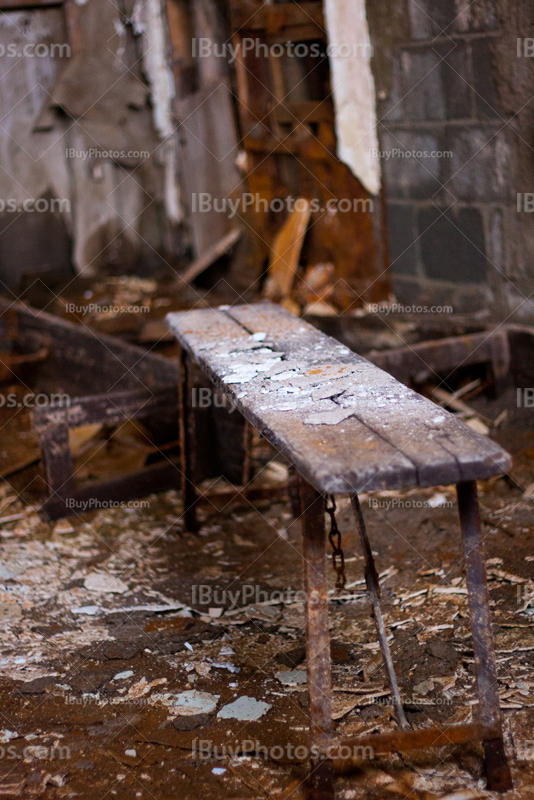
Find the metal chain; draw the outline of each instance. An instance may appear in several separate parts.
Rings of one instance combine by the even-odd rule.
[[[336,590],[338,593],[345,588],[346,582],[344,555],[341,545],[341,534],[339,530],[335,516],[336,508],[335,499],[333,495],[327,496],[327,500],[325,508],[330,517],[331,523],[329,535],[329,541],[333,549],[332,561],[333,567],[336,573]],[[328,506],[328,497],[330,498],[331,506]]]

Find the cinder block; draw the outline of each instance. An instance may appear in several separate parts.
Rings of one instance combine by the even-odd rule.
[[[511,165],[512,155],[507,131],[491,127],[469,128],[458,131],[448,132],[445,149],[452,152],[452,158],[444,159],[442,175],[446,175],[445,186],[455,199],[469,201],[491,201],[512,202],[513,196],[511,184],[512,169]]]
[[[406,49],[402,55],[406,92],[404,100],[405,116],[406,120],[437,120],[469,118],[473,116],[473,96],[470,51],[466,42],[451,41],[428,46]]]
[[[445,34],[446,35],[452,32],[451,27],[457,15],[454,0],[409,0],[409,13],[411,25],[412,37],[419,40],[423,39],[432,39],[437,36]]]
[[[404,104],[406,120],[441,120],[446,118],[446,108],[442,85],[441,60],[437,53],[431,47],[427,49],[405,50],[402,54],[402,63],[405,79],[405,91]]]
[[[430,278],[443,281],[462,283],[479,283],[486,280],[487,264],[483,222],[480,211],[476,208],[452,209],[444,212],[437,207],[423,208],[419,213],[419,228],[421,255],[425,274]]]
[[[381,142],[382,166],[388,197],[392,199],[429,199],[435,196],[441,189],[440,173],[441,168],[439,157],[430,155],[440,150],[439,141],[436,137],[429,134],[421,134],[408,131],[394,131],[381,134]],[[418,157],[396,154],[395,150],[414,152],[422,156]]]
[[[414,209],[412,206],[396,204],[388,204],[387,211],[387,224],[389,247],[389,263],[392,274],[415,275],[417,270],[417,259]]]
[[[477,32],[499,29],[499,22],[496,9],[496,0],[456,0],[457,8],[457,13],[450,28],[450,32]]]
[[[392,61],[391,73],[388,77],[391,86],[387,89],[381,84],[380,75],[375,76],[377,95],[377,112],[379,121],[390,122],[402,121],[404,117],[403,112],[403,103],[404,91],[402,77],[402,70],[400,64],[400,58],[397,54]]]
[[[484,119],[493,118],[499,118],[500,116],[497,106],[497,98],[493,76],[491,52],[491,42],[485,39],[480,39],[477,41],[472,42],[472,52],[474,83],[477,116]]]
[[[440,68],[441,90],[444,99],[445,109],[445,115],[447,119],[464,119],[473,117],[473,99],[471,59],[469,46],[465,42],[459,41],[449,41],[431,46],[433,50],[441,60]]]

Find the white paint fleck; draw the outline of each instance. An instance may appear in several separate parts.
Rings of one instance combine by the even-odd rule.
[[[285,671],[280,671],[275,673],[275,677],[284,685],[293,686],[304,684],[307,682],[307,673],[303,670],[289,670]]]
[[[223,707],[218,713],[218,718],[227,719],[235,719],[245,721],[253,721],[258,719],[266,713],[272,707],[268,703],[246,696],[242,696],[234,702]]]
[[[232,673],[239,673],[241,669],[230,662],[226,661],[223,662],[212,662],[212,667],[221,669],[225,669]]]
[[[84,580],[84,587],[88,590],[97,593],[109,593],[124,594],[128,589],[128,585],[115,576],[105,573],[92,573]]]
[[[76,614],[92,616],[98,614],[101,610],[99,606],[94,605],[94,606],[73,607],[70,609],[73,614]]]
[[[123,680],[133,676],[134,673],[133,670],[126,670],[126,671],[118,673],[114,676],[112,680],[116,681],[117,680]]]
[[[203,713],[208,714],[215,710],[219,696],[196,690],[189,690],[178,694],[174,694],[170,692],[153,695],[151,701],[160,702],[169,708],[176,714],[183,716],[191,716]]]

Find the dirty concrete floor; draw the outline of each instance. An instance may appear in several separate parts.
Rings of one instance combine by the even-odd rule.
[[[123,508],[105,509],[54,523],[44,522],[9,483],[0,488],[0,711],[0,795],[4,797],[157,798],[304,798],[305,768],[291,757],[292,747],[306,744],[309,718],[305,684],[285,685],[282,673],[305,669],[300,543],[301,529],[284,497],[226,504],[221,513],[208,501],[201,508],[202,528],[197,536],[182,531],[180,495],[169,491]],[[476,710],[472,652],[460,540],[453,487],[362,495],[362,505],[383,585],[383,606],[407,715],[413,726],[470,721]],[[513,410],[495,435],[515,456],[514,476],[481,483],[481,502],[507,748],[517,786],[510,799],[534,797],[534,498],[534,423],[528,410]],[[395,727],[376,638],[363,585],[363,570],[348,498],[340,498],[338,517],[346,559],[347,588],[340,598],[334,594],[335,572],[329,568],[335,724],[338,735],[386,731]],[[428,800],[460,791],[459,797],[492,796],[484,792],[480,746],[472,745],[425,753],[405,754],[363,762],[361,770],[336,782],[337,797],[349,799],[392,797]],[[217,712],[243,695],[267,703],[269,707],[257,721],[219,718]],[[192,716],[178,714],[176,695],[193,690],[215,697],[210,705]],[[213,757],[192,759],[192,748],[199,745]],[[274,480],[283,478],[283,466],[268,470]],[[501,398],[501,407],[514,400]]]

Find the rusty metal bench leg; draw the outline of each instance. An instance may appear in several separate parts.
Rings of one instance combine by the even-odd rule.
[[[244,419],[243,440],[243,449],[244,453],[243,458],[242,479],[243,493],[246,498],[248,494],[249,483],[251,482],[253,470],[252,467],[252,459],[251,454],[253,430],[252,426],[246,418]]]
[[[326,756],[332,743],[332,711],[330,645],[326,572],[325,498],[308,483],[301,478],[300,491],[303,525],[303,550],[306,603],[307,669],[308,690],[310,703],[311,797],[315,800],[334,800],[334,784],[333,761]]]
[[[184,526],[187,531],[196,532],[198,528],[195,506],[197,499],[194,481],[194,474],[192,452],[192,416],[189,397],[190,385],[189,377],[188,358],[186,351],[182,348],[181,355],[179,389],[179,423],[180,445],[181,475],[181,486],[184,514]]]
[[[288,465],[288,492],[292,510],[293,516],[297,521],[301,515],[300,488],[300,480],[297,471],[293,465]]]
[[[360,539],[365,560],[365,578],[380,645],[392,698],[394,702],[394,710],[397,722],[404,731],[410,728],[404,712],[390,648],[387,639],[387,634],[380,605],[380,593],[379,580],[360,505],[357,495],[352,495],[351,500],[356,519]]]
[[[504,792],[513,788],[511,774],[505,753],[502,736],[502,725],[499,702],[496,662],[491,624],[488,592],[483,551],[476,481],[470,481],[457,484],[458,505],[464,545],[466,574],[473,640],[475,663],[475,671],[478,691],[480,720],[483,726],[501,731],[501,737],[484,741],[485,761],[487,784],[489,791]]]

